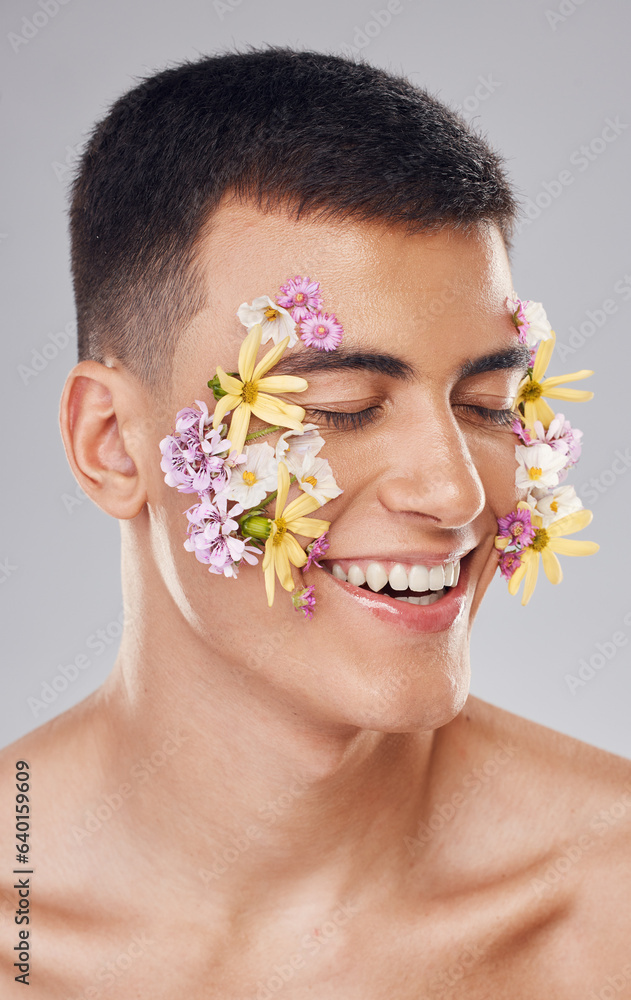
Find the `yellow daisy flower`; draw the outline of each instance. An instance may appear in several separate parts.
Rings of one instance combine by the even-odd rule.
[[[562,569],[556,554],[579,556],[592,554],[598,551],[600,546],[594,542],[569,539],[560,536],[574,533],[584,528],[591,522],[593,515],[590,510],[582,509],[558,519],[544,529],[542,525],[542,517],[534,511],[531,515],[531,522],[536,529],[534,541],[526,548],[520,552],[521,563],[509,580],[508,589],[510,594],[516,595],[523,578],[525,582],[521,603],[526,606],[534,591],[541,557],[547,578],[555,585],[562,581]],[[503,549],[504,545],[496,543],[496,547]],[[524,503],[518,506],[530,506]],[[497,540],[503,543],[505,539]]]
[[[240,379],[226,373],[218,366],[216,371],[221,387],[226,394],[217,401],[213,417],[213,428],[217,428],[227,411],[233,411],[228,436],[233,450],[242,453],[252,413],[269,424],[287,427],[300,432],[305,411],[302,407],[275,399],[272,394],[304,391],[308,385],[307,380],[300,377],[285,375],[262,378],[278,361],[287,347],[290,340],[288,336],[267,353],[255,367],[256,356],[261,343],[262,329],[261,324],[255,324],[244,339],[239,352],[238,369]]]
[[[515,410],[520,403],[524,403],[524,420],[526,427],[533,429],[535,420],[540,420],[547,431],[555,414],[544,398],[578,401],[585,401],[593,398],[593,392],[562,387],[564,383],[580,380],[593,374],[592,370],[582,370],[571,374],[546,378],[544,376],[550,361],[556,340],[554,330],[549,339],[540,342],[535,356],[532,377],[526,376],[519,385],[518,392],[514,402]]]
[[[275,516],[272,521],[270,534],[266,542],[262,565],[269,607],[273,605],[276,573],[283,588],[290,591],[294,588],[291,566],[301,567],[307,562],[307,555],[290,531],[310,538],[317,538],[328,530],[331,522],[304,516],[321,506],[320,502],[310,495],[303,493],[285,506],[290,484],[290,474],[286,464],[280,460],[278,467],[278,487],[275,510]]]

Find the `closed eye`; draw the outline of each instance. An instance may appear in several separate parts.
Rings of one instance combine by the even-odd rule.
[[[512,409],[495,409],[472,404],[459,403],[455,405],[460,409],[483,418],[484,420],[496,425],[507,427],[511,427],[517,415]]]
[[[322,418],[335,427],[340,429],[345,428],[358,429],[364,425],[372,422],[378,418],[381,407],[377,405],[358,411],[345,412],[343,411],[332,411],[309,408],[309,413],[316,417]]]

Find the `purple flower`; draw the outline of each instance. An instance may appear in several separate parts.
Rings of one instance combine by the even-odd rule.
[[[518,552],[504,552],[500,557],[499,563],[501,575],[509,580],[521,564],[521,554]]]
[[[511,428],[515,434],[519,437],[523,444],[527,445],[531,443],[533,439],[531,436],[529,429],[524,426],[519,418],[517,416],[512,423]]]
[[[319,568],[323,568],[317,560],[323,557],[330,545],[327,536],[328,532],[320,536],[313,542],[308,545],[306,550],[308,558],[306,563],[302,568],[303,572],[307,570],[313,565]]]
[[[300,339],[307,345],[320,350],[331,351],[338,347],[342,339],[344,329],[333,314],[319,312],[315,314],[311,314],[300,323]]]
[[[582,431],[572,427],[569,421],[564,418],[564,414],[559,413],[554,416],[546,432],[541,421],[535,421],[534,428],[538,440],[546,442],[554,449],[568,455],[568,462],[565,468],[569,468],[575,464],[580,457],[582,449],[581,439],[583,435]]]
[[[210,489],[222,489],[230,479],[230,471],[225,459],[225,452],[230,448],[230,441],[222,438],[219,431],[211,428],[212,419],[204,402],[196,401],[201,410],[189,407],[177,412],[175,434],[166,436],[159,444],[162,455],[161,466],[167,485],[176,487],[180,492],[205,494]]]
[[[531,522],[531,512],[527,509],[517,509],[506,516],[498,519],[499,533],[500,536],[509,538],[511,543],[521,549],[529,545],[535,537],[535,528]]]
[[[313,618],[313,610],[315,607],[314,584],[307,587],[297,590],[292,593],[292,601],[295,609],[299,611],[303,611],[307,619]]]
[[[293,318],[297,323],[308,317],[310,313],[314,312],[321,308],[322,302],[319,281],[311,281],[309,277],[296,276],[281,287],[280,293],[277,297],[277,303],[285,309],[291,310]]]

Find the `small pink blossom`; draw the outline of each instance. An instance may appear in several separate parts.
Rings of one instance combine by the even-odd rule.
[[[535,529],[531,522],[531,511],[519,508],[506,516],[498,519],[499,535],[510,539],[510,543],[520,548],[524,548],[531,543],[535,535]]]
[[[532,442],[533,438],[528,428],[524,426],[519,418],[515,418],[511,426],[511,428],[515,434],[519,437],[523,444],[527,445]]]
[[[296,610],[303,611],[307,619],[313,618],[313,610],[315,607],[314,585],[292,592],[292,602]]]
[[[330,351],[336,349],[341,342],[344,330],[333,314],[319,312],[315,315],[311,314],[300,323],[300,339],[308,346],[321,350]]]
[[[307,570],[313,565],[319,568],[323,568],[317,560],[323,557],[328,549],[330,544],[327,538],[327,533],[325,533],[308,545],[306,550],[308,558],[306,563],[302,568],[303,572]]]
[[[501,575],[509,580],[521,564],[521,554],[518,552],[504,552],[500,557],[499,563]]]
[[[322,307],[322,300],[320,292],[320,286],[318,281],[311,281],[309,277],[296,276],[281,287],[277,300],[278,304],[284,308],[292,311],[292,316],[295,321],[299,322],[308,317],[310,313],[315,312]]]

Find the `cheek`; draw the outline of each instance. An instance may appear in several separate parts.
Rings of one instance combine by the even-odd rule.
[[[516,504],[522,497],[515,484],[515,472],[517,465],[514,449],[519,440],[511,431],[487,437],[477,436],[469,442],[471,454],[484,488],[488,507],[496,517],[504,516],[515,508]]]

